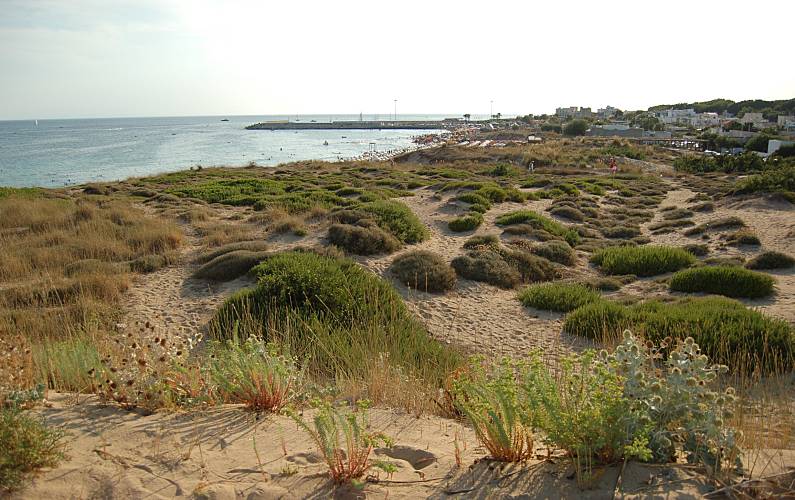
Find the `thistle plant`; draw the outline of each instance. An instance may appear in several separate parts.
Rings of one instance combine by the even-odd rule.
[[[471,369],[452,382],[457,406],[473,425],[478,439],[496,461],[517,462],[529,459],[533,452],[532,416],[528,411],[528,407],[519,390],[515,374],[517,365],[506,358],[494,368],[487,368],[483,362],[474,363]]]
[[[701,463],[712,476],[729,466],[741,467],[739,443],[741,432],[726,426],[725,420],[731,417],[736,398],[734,389],[730,387],[721,393],[714,388],[718,375],[728,372],[726,365],[710,364],[707,356],[701,354],[699,347],[690,336],[670,349],[669,340],[664,340],[658,347],[644,344],[627,331],[612,357],[617,362],[618,372],[624,379],[624,395],[634,402],[634,411],[640,413],[649,424],[649,445],[655,461],[667,462],[675,458],[677,449],[682,449],[690,463]]]
[[[389,447],[393,445],[392,439],[381,433],[374,433],[369,430],[369,401],[359,400],[354,409],[336,407],[330,403],[316,401],[312,404],[318,410],[311,423],[306,422],[302,416],[293,411],[287,411],[290,416],[311,438],[328,467],[330,476],[335,483],[339,484],[353,482],[359,479],[373,466],[381,468],[388,473],[393,472],[390,467],[383,462],[373,462],[369,458],[373,448],[379,444]]]

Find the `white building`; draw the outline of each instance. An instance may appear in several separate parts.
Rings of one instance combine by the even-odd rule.
[[[616,108],[609,105],[605,108],[599,108],[596,113],[598,118],[603,119],[609,119],[614,117],[620,110]]]
[[[784,141],[776,139],[770,139],[768,142],[768,148],[767,152],[769,156],[774,153],[783,146],[789,146],[795,144],[795,141]]]
[[[691,108],[686,109],[669,109],[656,112],[655,115],[661,122],[667,125],[671,125],[684,124],[689,125],[692,118],[696,116],[695,110]]]
[[[791,130],[795,129],[795,116],[791,115],[779,115],[777,118],[777,127],[787,130]]]
[[[706,112],[704,113],[700,113],[690,118],[690,123],[693,127],[698,128],[704,128],[719,125],[721,121],[720,117],[718,113],[710,112]]]
[[[756,112],[746,112],[739,120],[739,122],[744,125],[752,124],[755,128],[760,129],[772,126],[772,123],[768,122],[764,117],[762,113]]]

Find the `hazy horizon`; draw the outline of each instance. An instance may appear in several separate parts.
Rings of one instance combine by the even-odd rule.
[[[586,1],[525,3],[498,1],[489,4],[409,1],[386,7],[356,0],[331,3],[301,1],[275,5],[249,1],[230,3],[177,0],[104,1],[2,0],[0,27],[0,120],[269,115],[392,114],[396,98],[398,114],[488,114],[492,109],[505,115],[553,113],[558,106],[616,107],[635,111],[649,106],[716,99],[789,99],[795,89],[795,66],[785,63],[795,5],[762,0],[751,7],[738,1],[670,2],[655,8],[624,0],[595,3]]]

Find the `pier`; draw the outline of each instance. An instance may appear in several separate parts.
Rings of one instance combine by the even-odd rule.
[[[292,121],[278,121],[262,122],[246,126],[247,130],[451,130],[462,127],[466,123],[456,120],[416,121],[396,121],[387,120],[383,121],[344,121],[322,122],[310,121],[306,122]]]

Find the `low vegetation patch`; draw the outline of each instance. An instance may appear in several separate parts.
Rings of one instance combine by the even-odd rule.
[[[699,225],[689,229],[683,234],[690,236],[702,234],[709,231],[722,231],[742,228],[745,227],[745,223],[740,218],[733,216],[730,217],[720,218]]]
[[[544,284],[533,285],[519,292],[519,299],[523,305],[537,309],[561,312],[569,312],[583,305],[600,300],[600,294],[590,287],[576,283],[542,283]]]
[[[592,255],[591,261],[607,274],[618,275],[633,274],[637,276],[652,276],[675,271],[691,265],[695,262],[694,256],[686,250],[674,247],[646,245],[647,246],[619,246],[604,248],[599,250]]]
[[[568,266],[573,266],[576,262],[576,256],[574,250],[565,242],[556,240],[552,240],[535,245],[531,248],[531,252],[547,259],[553,262],[559,263]]]
[[[557,222],[549,218],[529,210],[519,210],[504,214],[496,219],[495,224],[503,226],[509,226],[519,224],[526,224],[532,227],[563,238],[572,245],[576,245],[580,238],[576,230],[568,228]]]
[[[464,278],[487,283],[507,289],[512,288],[521,283],[548,281],[556,278],[558,274],[553,264],[548,260],[521,249],[509,249],[501,247],[470,251],[467,255],[456,257],[451,264],[458,275]]]
[[[496,235],[490,234],[488,235],[482,235],[474,236],[470,238],[464,243],[463,248],[468,249],[476,249],[484,247],[498,248],[500,244],[500,238]]]
[[[654,342],[661,342],[667,338],[676,340],[691,336],[698,341],[704,353],[717,361],[729,365],[736,372],[752,372],[756,371],[784,373],[792,368],[795,354],[795,334],[786,321],[770,317],[730,299],[715,297],[689,298],[669,303],[650,301],[628,306],[605,300],[585,305],[568,314],[563,329],[572,334],[602,341],[619,339],[623,331],[629,329]]]
[[[428,251],[411,251],[398,256],[391,264],[390,271],[401,283],[413,289],[428,292],[442,292],[450,290],[456,286],[456,273],[448,263],[439,255]]]
[[[388,253],[394,252],[400,248],[401,244],[394,236],[375,225],[363,226],[348,224],[335,224],[329,227],[327,238],[330,243],[339,247],[348,252],[359,255],[370,255]]]
[[[669,283],[670,290],[689,293],[704,293],[721,295],[740,298],[762,298],[772,294],[775,281],[771,276],[739,267],[719,266],[707,266],[683,270],[674,274]]]
[[[458,232],[472,231],[481,225],[484,221],[482,214],[475,212],[471,212],[467,215],[456,218],[448,222],[448,226],[451,231]]]
[[[270,254],[267,252],[257,252],[246,250],[237,250],[222,254],[198,268],[192,275],[196,278],[217,281],[230,281],[246,274],[261,261],[265,259]]]
[[[729,244],[737,246],[747,245],[752,246],[757,246],[762,244],[758,237],[752,232],[748,230],[741,230],[730,234],[726,236],[726,240]]]
[[[761,270],[784,269],[795,266],[795,258],[786,254],[774,251],[767,251],[756,255],[744,265],[749,269]]]
[[[709,254],[709,246],[705,244],[687,244],[681,247],[695,256],[700,257],[705,256]]]

